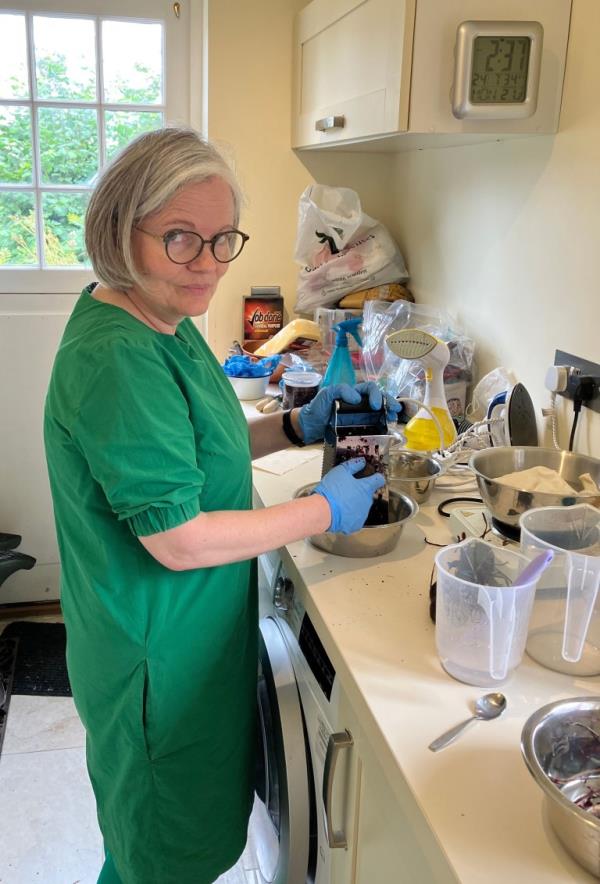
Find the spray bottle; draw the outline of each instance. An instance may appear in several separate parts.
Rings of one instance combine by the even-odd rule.
[[[423,404],[428,407],[438,420],[443,438],[441,440],[438,427],[430,412],[423,406],[404,428],[406,439],[406,448],[419,451],[434,451],[451,444],[456,437],[456,430],[447,406],[443,382],[443,371],[449,360],[449,350],[447,344],[433,335],[419,329],[405,329],[386,336],[386,344],[393,353],[401,358],[418,361],[424,366],[426,386]]]
[[[356,377],[348,345],[348,334],[352,335],[361,348],[363,343],[357,330],[362,321],[362,317],[358,316],[339,322],[331,327],[336,333],[335,347],[322,382],[321,386],[325,387],[334,384],[340,384],[345,383],[351,385],[356,384]]]

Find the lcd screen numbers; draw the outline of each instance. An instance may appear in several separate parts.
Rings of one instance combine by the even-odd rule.
[[[531,38],[527,36],[479,36],[474,39],[470,91],[470,100],[472,104],[489,104],[522,103],[526,100],[530,52],[531,48]]]

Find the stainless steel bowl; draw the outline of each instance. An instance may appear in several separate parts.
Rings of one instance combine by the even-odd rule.
[[[390,521],[387,525],[367,526],[351,534],[327,533],[313,535],[308,539],[314,546],[326,552],[345,557],[371,557],[384,555],[394,548],[402,532],[405,523],[417,514],[419,508],[415,501],[406,495],[390,489],[389,496]],[[311,483],[298,489],[295,494],[296,498],[307,496],[312,493],[317,483]]]
[[[483,501],[496,519],[510,526],[518,526],[520,515],[532,508],[548,506],[566,506],[584,502],[600,507],[600,495],[564,495],[533,491],[525,491],[498,483],[497,479],[504,475],[538,466],[546,466],[554,470],[577,491],[581,490],[580,475],[589,472],[596,483],[600,485],[600,460],[584,455],[557,450],[534,447],[496,447],[475,452],[470,459],[470,466],[474,472]]]
[[[401,493],[407,494],[419,504],[424,503],[430,496],[436,480],[442,472],[442,465],[431,456],[405,450],[390,451],[389,458],[389,480],[390,488]]]
[[[527,720],[522,731],[521,746],[524,759],[532,775],[545,794],[549,819],[556,835],[573,858],[595,876],[600,878],[600,818],[573,803],[588,795],[587,788],[600,789],[600,698],[581,697],[551,703],[538,710]]]

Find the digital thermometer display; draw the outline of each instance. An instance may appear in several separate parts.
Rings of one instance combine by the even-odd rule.
[[[537,106],[543,30],[538,22],[470,22],[462,22],[458,29],[455,53],[455,70],[453,88],[453,114],[460,119],[500,119],[529,117],[534,113]]]
[[[471,75],[470,101],[474,104],[488,104],[510,102],[522,102],[526,100],[531,41],[529,37],[486,36],[475,38],[474,42]]]

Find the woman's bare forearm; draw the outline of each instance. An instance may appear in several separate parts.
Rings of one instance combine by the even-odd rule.
[[[200,514],[193,519],[172,529],[138,539],[148,552],[165,567],[175,572],[215,566],[248,559],[267,551],[327,530],[331,522],[331,511],[325,498],[320,493],[308,497],[253,511],[220,511]]]
[[[267,415],[261,415],[248,421],[251,441],[252,460],[291,446],[291,442],[283,431],[282,412],[278,411],[273,414]],[[293,409],[290,415],[292,425],[297,435],[302,439],[302,435],[297,417],[299,409]]]

